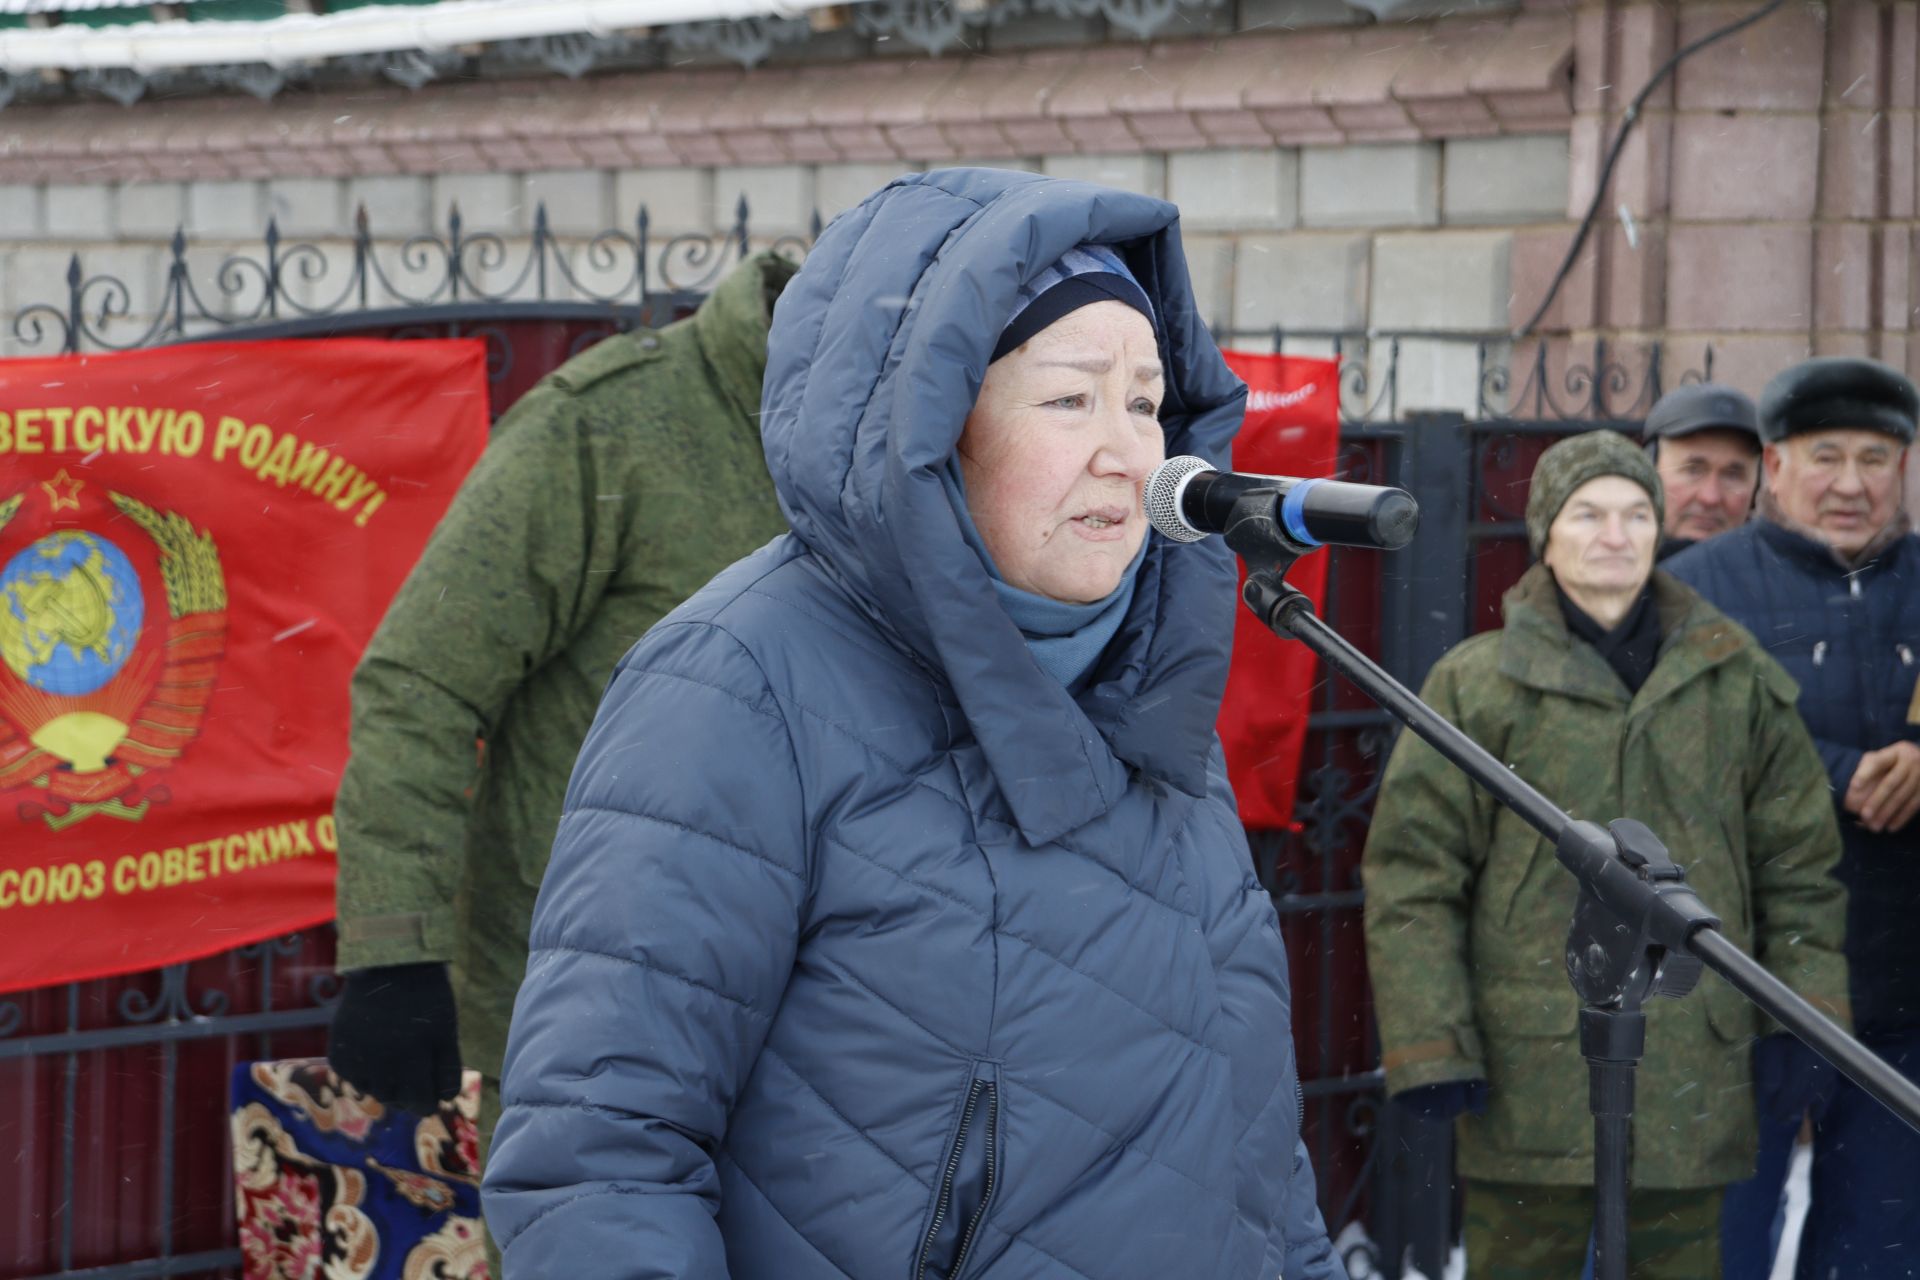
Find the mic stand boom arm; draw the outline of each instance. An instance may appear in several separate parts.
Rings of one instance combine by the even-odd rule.
[[[1618,819],[1606,828],[1572,818],[1374,663],[1314,614],[1311,601],[1282,577],[1305,549],[1287,538],[1272,519],[1272,497],[1253,490],[1236,503],[1225,540],[1250,566],[1242,596],[1248,606],[1277,635],[1298,639],[1513,812],[1553,842],[1558,859],[1582,886],[1566,949],[1569,978],[1583,1001],[1580,1030],[1583,1055],[1589,1060],[1596,1141],[1596,1280],[1625,1280],[1627,1259],[1626,1196],[1633,1074],[1644,1043],[1643,1000],[1650,995],[1683,996],[1692,988],[1704,963],[1909,1125],[1920,1131],[1920,1090],[1724,937],[1719,920],[1685,884],[1684,875],[1656,835],[1639,822]]]

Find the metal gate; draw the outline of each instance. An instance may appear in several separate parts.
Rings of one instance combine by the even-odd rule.
[[[1292,332],[1216,330],[1225,345],[1335,357],[1343,370],[1340,479],[1405,487],[1419,502],[1422,522],[1415,543],[1395,554],[1332,548],[1324,618],[1403,683],[1417,690],[1435,661],[1469,635],[1501,625],[1500,599],[1530,564],[1523,513],[1533,464],[1548,445],[1575,432],[1607,427],[1638,437],[1648,408],[1671,386],[1711,378],[1712,351],[1701,370],[1667,378],[1658,345],[1644,350],[1637,371],[1624,367],[1599,340],[1587,361],[1568,361],[1565,348],[1541,344],[1516,356],[1505,334]],[[1250,833],[1258,868],[1281,913],[1293,980],[1293,1026],[1308,1107],[1306,1132],[1326,1221],[1353,1277],[1400,1277],[1405,1267],[1438,1280],[1457,1229],[1450,1125],[1423,1122],[1386,1103],[1364,951],[1360,862],[1380,773],[1397,735],[1397,723],[1342,678],[1323,676],[1315,691],[1292,830]],[[1399,374],[1410,364],[1452,367],[1454,386],[1468,389],[1449,409],[1411,408]]]
[[[322,1054],[335,981],[330,926],[157,971],[0,997],[0,1280],[122,1280],[166,1276],[238,1276],[224,1082],[241,1059]],[[389,253],[378,248],[362,210],[344,269],[330,295],[315,301],[312,287],[336,275],[322,247],[285,244],[270,223],[261,257],[231,256],[204,278],[191,270],[186,237],[174,236],[160,315],[129,336],[127,282],[88,274],[76,254],[65,299],[28,308],[15,317],[15,337],[45,351],[111,350],[202,339],[334,336],[483,337],[495,418],[549,370],[606,335],[684,316],[755,242],[742,199],[733,229],[719,236],[651,237],[647,213],[568,251],[538,210],[526,258],[512,270],[504,237],[467,230],[454,210],[444,235],[416,236]],[[1333,549],[1325,616],[1404,682],[1417,687],[1434,660],[1469,633],[1498,623],[1498,597],[1526,566],[1522,515],[1533,458],[1558,435],[1599,425],[1632,430],[1664,386],[1657,347],[1631,377],[1597,344],[1591,362],[1550,373],[1549,347],[1515,361],[1504,336],[1220,330],[1221,345],[1335,356],[1342,367],[1342,477],[1409,488],[1423,510],[1418,543],[1396,556]],[[1361,936],[1359,861],[1379,768],[1393,740],[1391,721],[1342,680],[1325,679],[1316,691],[1293,830],[1251,832],[1259,870],[1281,913],[1292,965],[1295,1030],[1323,1211],[1355,1277],[1399,1274],[1405,1256],[1429,1276],[1440,1275],[1452,1219],[1449,1132],[1409,1121],[1384,1104]],[[1401,374],[1416,351],[1423,371],[1443,365],[1464,393],[1448,411],[1408,411]],[[771,245],[802,255],[811,239],[787,238]]]

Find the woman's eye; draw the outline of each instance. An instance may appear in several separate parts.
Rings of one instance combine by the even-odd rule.
[[[1078,393],[1057,398],[1049,402],[1050,406],[1057,407],[1075,409],[1084,407],[1088,398],[1083,394]]]
[[[1158,406],[1151,400],[1143,397],[1135,401],[1133,407],[1134,412],[1156,417],[1158,413]]]

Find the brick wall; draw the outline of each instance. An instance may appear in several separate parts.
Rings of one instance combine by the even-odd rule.
[[[468,228],[505,237],[504,263],[474,270],[490,288],[509,284],[538,203],[586,276],[585,240],[648,209],[658,253],[670,235],[725,229],[745,195],[756,234],[802,233],[903,169],[950,162],[1007,164],[1150,192],[1181,204],[1195,278],[1207,316],[1229,329],[1502,331],[1532,313],[1590,198],[1603,151],[1632,95],[1677,46],[1751,8],[1644,0],[1529,0],[1517,11],[1489,16],[1284,33],[1250,31],[1213,41],[1008,52],[998,58],[886,59],[741,72],[713,69],[311,97],[266,105],[214,100],[0,112],[0,351],[23,352],[11,320],[29,302],[65,300],[68,259],[124,281],[136,317],[158,305],[172,230],[185,228],[201,280],[227,251],[253,249],[268,215],[286,237],[328,247],[328,275],[297,284],[311,302],[338,288],[354,211],[362,206],[390,254],[402,237],[443,229],[456,203]],[[1634,380],[1656,340],[1665,347],[1667,380],[1713,355],[1715,375],[1754,391],[1780,366],[1812,353],[1859,352],[1920,369],[1916,223],[1916,5],[1870,0],[1793,4],[1691,60],[1651,99],[1616,172],[1591,243],[1543,324],[1556,380],[1603,339]],[[1473,389],[1458,348],[1403,351],[1401,408],[1471,404]]]
[[[1400,143],[970,159],[1147,192],[1179,203],[1203,314],[1224,328],[1494,330],[1508,323],[1508,257],[1515,228],[1564,217],[1568,163],[1564,137],[1540,135]],[[171,236],[184,229],[200,297],[213,304],[217,263],[231,253],[261,258],[263,229],[271,216],[285,241],[317,244],[327,253],[327,274],[311,281],[290,270],[296,296],[311,306],[339,292],[351,263],[349,233],[356,209],[364,207],[387,269],[399,273],[400,240],[445,229],[457,206],[465,234],[496,232],[507,241],[504,264],[474,271],[485,288],[505,289],[523,261],[536,207],[544,204],[551,230],[578,269],[591,277],[583,247],[591,235],[611,227],[631,228],[644,203],[657,258],[675,234],[725,231],[744,196],[756,238],[806,232],[815,209],[827,219],[912,165],[875,163],[601,170],[106,184],[16,184],[0,191],[0,352],[22,354],[35,349],[13,332],[13,317],[33,302],[65,303],[69,262],[78,253],[85,275],[112,275],[127,284],[129,317],[108,331],[122,339],[140,330],[162,302]],[[259,297],[253,281],[245,279],[233,302],[244,310]]]
[[[1551,328],[1606,335],[1629,362],[1655,336],[1681,366],[1697,367],[1710,344],[1716,377],[1755,392],[1781,367],[1812,355],[1859,353],[1920,373],[1920,334],[1916,334],[1916,77],[1920,73],[1915,4],[1874,0],[1831,0],[1826,4],[1788,4],[1763,21],[1693,56],[1652,96],[1611,184],[1594,240],[1548,323]],[[1585,211],[1603,153],[1632,95],[1675,49],[1753,10],[1745,4],[1583,1],[1576,11],[1570,212]],[[1564,228],[1532,230],[1514,245],[1514,278],[1518,295],[1535,298],[1567,244]],[[1920,509],[1920,471],[1908,476],[1915,509]]]
[[[1574,19],[1558,0],[1525,3],[1410,23],[1367,24],[1350,5],[1226,6],[1218,16],[1232,28],[1151,43],[1036,42],[944,57],[855,55],[841,64],[781,63],[752,71],[695,65],[602,75],[285,95],[266,105],[235,97],[157,99],[127,111],[88,102],[0,111],[0,353],[28,348],[9,322],[32,302],[65,303],[70,259],[127,285],[116,340],[128,341],[163,299],[170,236],[184,228],[201,300],[244,313],[259,299],[258,283],[240,271],[229,299],[210,277],[229,252],[260,256],[260,230],[271,216],[284,240],[314,242],[326,253],[288,276],[298,301],[311,305],[339,293],[349,269],[355,212],[363,207],[390,271],[423,292],[439,262],[410,277],[395,252],[404,237],[444,231],[456,206],[466,231],[499,233],[505,252],[466,259],[483,288],[505,290],[517,275],[538,205],[579,273],[604,288],[628,263],[600,271],[585,250],[595,231],[630,227],[646,205],[658,279],[671,236],[725,230],[744,196],[756,236],[805,233],[815,210],[829,218],[902,170],[952,162],[1005,164],[1155,193],[1182,205],[1202,303],[1209,318],[1230,328],[1357,329],[1387,324],[1479,331],[1503,326],[1513,229],[1565,218]],[[374,288],[370,304],[401,301]]]

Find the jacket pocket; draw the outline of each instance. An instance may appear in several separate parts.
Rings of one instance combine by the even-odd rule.
[[[912,1280],[960,1280],[999,1181],[998,1086],[997,1065],[977,1060],[972,1066],[965,1099],[936,1182],[930,1214],[911,1272]]]
[[[1476,1017],[1484,1042],[1489,1099],[1485,1116],[1468,1122],[1480,1126],[1484,1145],[1506,1156],[1559,1157],[1590,1150],[1592,1125],[1588,1104],[1587,1071],[1578,1044],[1579,1003],[1561,974],[1557,985],[1544,984],[1540,978],[1497,973],[1483,975],[1476,996]]]

